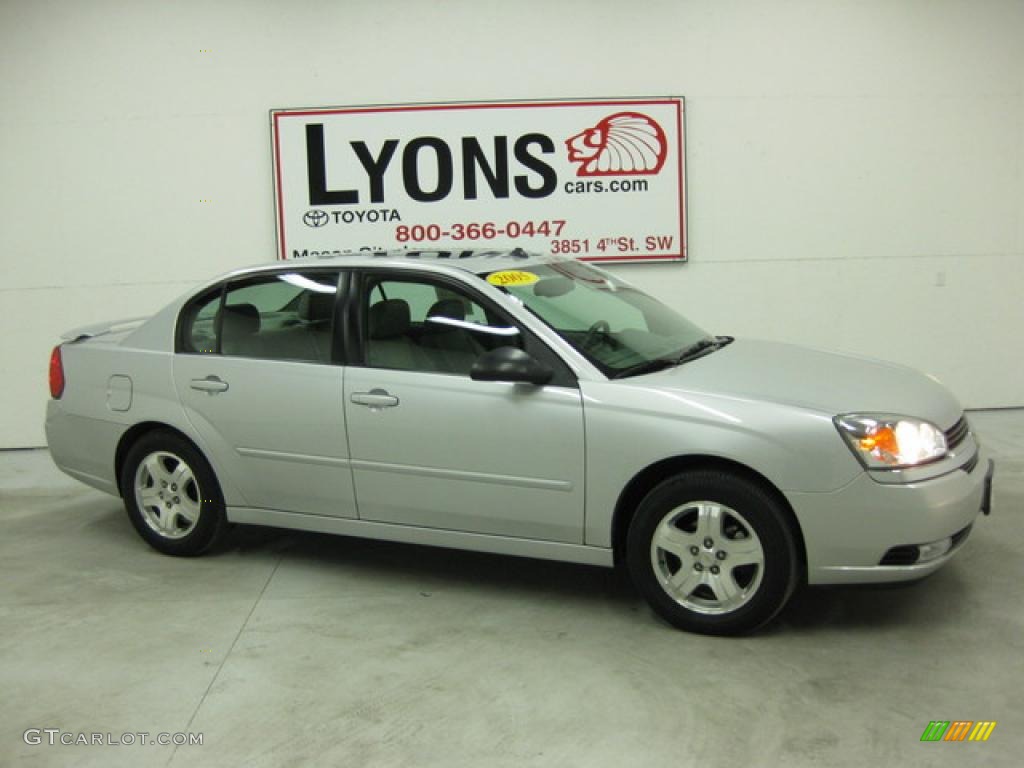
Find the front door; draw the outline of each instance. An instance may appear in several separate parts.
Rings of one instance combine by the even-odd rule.
[[[199,299],[195,306],[185,309],[180,349],[174,360],[174,381],[187,415],[220,468],[229,474],[249,507],[343,517],[356,517],[342,402],[344,368],[338,363],[332,334],[339,286],[339,270],[297,270],[242,279]]]
[[[451,283],[431,277],[377,275],[366,275],[358,312],[364,365],[347,368],[344,401],[360,519],[467,532],[576,543],[583,542],[584,488],[583,412],[580,392],[573,379],[546,386],[472,381],[468,371],[480,353],[503,344],[528,348],[539,343],[494,306]]]

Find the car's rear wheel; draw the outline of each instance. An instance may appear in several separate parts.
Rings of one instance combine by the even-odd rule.
[[[221,539],[228,527],[220,489],[213,471],[201,453],[187,441],[174,433],[160,430],[148,433],[138,440],[128,452],[122,469],[120,481],[122,496],[131,521],[138,532],[152,547],[166,554],[184,556],[200,555]]]
[[[722,635],[748,632],[769,621],[784,607],[798,582],[798,554],[783,508],[773,495],[757,483],[731,473],[707,470],[684,473],[662,482],[647,495],[638,508],[627,537],[627,562],[634,582],[657,613],[674,626],[693,632]]]

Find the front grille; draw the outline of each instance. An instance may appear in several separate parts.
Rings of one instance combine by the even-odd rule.
[[[944,432],[948,448],[951,451],[960,445],[969,433],[969,425],[965,417],[962,416],[951,428]]]
[[[968,462],[961,466],[960,469],[969,474],[976,468],[980,460],[980,455],[976,452],[968,461]]]
[[[884,555],[879,564],[884,565],[901,566],[912,565],[917,562],[920,553],[917,545],[904,545],[890,548]]]

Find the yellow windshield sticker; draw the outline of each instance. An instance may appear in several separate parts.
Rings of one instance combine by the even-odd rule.
[[[517,270],[506,270],[493,273],[487,276],[487,282],[493,285],[501,287],[520,286],[529,285],[538,282],[539,278],[536,274],[529,272]]]

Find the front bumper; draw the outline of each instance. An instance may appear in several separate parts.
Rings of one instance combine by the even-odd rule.
[[[987,513],[991,503],[992,462],[980,451],[978,460],[936,478],[902,485],[878,483],[865,472],[842,489],[831,493],[786,493],[802,529],[807,552],[808,584],[877,583],[918,580],[939,569],[954,556],[966,539],[971,526],[983,509]],[[904,565],[880,565],[893,548],[905,549],[946,540],[951,539],[949,550],[931,560]]]

